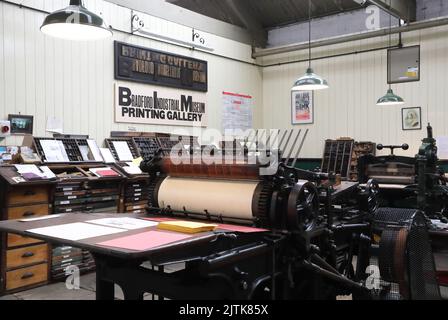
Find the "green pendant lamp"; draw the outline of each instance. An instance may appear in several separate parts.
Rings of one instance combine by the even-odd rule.
[[[63,9],[53,12],[46,17],[40,29],[45,34],[58,38],[69,40],[98,40],[107,38],[112,36],[112,31],[105,23],[102,17],[88,10],[83,4],[83,0],[71,0],[69,6]]]
[[[386,94],[377,101],[377,106],[387,106],[398,105],[402,105],[405,103],[403,99],[399,96],[395,94],[394,93],[392,89],[390,84],[389,83],[389,88]],[[392,21],[392,17],[389,13],[389,23],[390,21],[389,30],[389,48],[391,45],[391,35]],[[391,5],[391,1],[389,1],[389,8]]]
[[[379,106],[398,105],[402,105],[404,104],[404,100],[399,96],[396,95],[391,88],[389,88],[385,96],[381,97],[377,102],[378,107]]]
[[[313,69],[311,67],[311,0],[309,0],[309,65],[305,75],[296,80],[290,91],[311,91],[325,89],[329,88],[327,81],[318,75],[314,73]]]

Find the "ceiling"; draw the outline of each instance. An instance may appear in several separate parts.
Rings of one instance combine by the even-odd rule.
[[[308,20],[309,16],[309,7],[311,10],[311,18],[318,18],[358,9],[371,4],[375,5],[390,13],[407,21],[412,21],[415,15],[415,0],[305,0],[165,0],[166,2],[208,17],[213,18],[246,29],[252,36],[253,45],[263,47],[267,44],[267,30],[278,27]],[[311,1],[311,7],[308,5]]]
[[[198,13],[232,24],[245,28],[247,28],[248,18],[245,16],[248,12],[253,23],[257,23],[260,27],[267,29],[297,22],[303,21],[308,19],[308,0],[165,0],[168,2]],[[313,0],[311,5],[312,17],[315,18],[360,8],[360,4],[353,0]]]

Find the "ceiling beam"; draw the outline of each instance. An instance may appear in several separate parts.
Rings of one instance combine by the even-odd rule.
[[[266,30],[263,27],[259,20],[256,19],[245,1],[231,0],[225,0],[225,2],[230,9],[233,13],[244,25],[250,33],[254,41],[253,46],[265,47],[267,43],[267,39],[268,35]]]
[[[369,0],[369,2],[381,8],[392,15],[396,17],[404,20],[407,22],[412,22],[416,20],[416,0]]]

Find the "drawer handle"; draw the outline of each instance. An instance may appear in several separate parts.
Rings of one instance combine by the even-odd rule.
[[[36,192],[31,190],[27,190],[24,194],[26,196],[31,196],[36,195]]]
[[[33,212],[28,211],[24,213],[23,216],[24,217],[34,216],[36,214]]]
[[[32,252],[27,252],[23,254],[22,257],[23,258],[29,258],[34,256],[34,253]]]
[[[21,278],[22,280],[27,279],[34,277],[34,273],[30,272],[26,272],[28,273],[23,274]]]

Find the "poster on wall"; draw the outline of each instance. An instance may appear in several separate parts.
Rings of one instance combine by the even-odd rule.
[[[440,137],[436,137],[436,144],[438,149],[437,154],[438,158],[441,160],[448,160],[448,136],[438,136]]]
[[[115,84],[115,121],[119,123],[132,123],[162,125],[195,126],[206,127],[208,119],[208,112],[205,93],[201,93],[162,87],[120,82]]]
[[[245,95],[227,92],[223,92],[222,128],[223,132],[232,136],[236,131],[240,130],[245,131],[253,128],[253,116],[252,97],[248,95]]]
[[[291,106],[292,118],[292,125],[301,124],[314,124],[314,116],[313,95],[313,91],[293,91],[292,94]]]
[[[208,91],[208,62],[188,57],[128,44],[115,41],[115,79],[176,88],[204,92]]]

